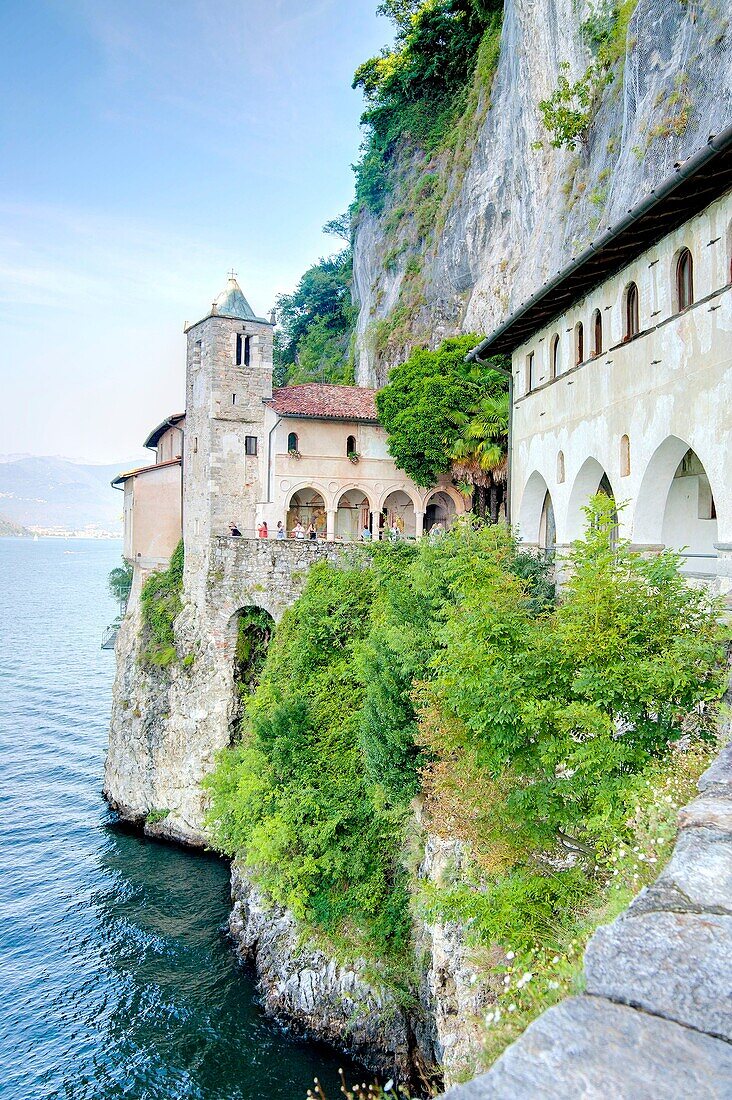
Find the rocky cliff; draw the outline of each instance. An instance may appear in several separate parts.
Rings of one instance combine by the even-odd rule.
[[[571,83],[582,78],[594,59],[586,21],[602,5],[563,0],[506,0],[499,61],[492,82],[478,84],[470,116],[450,148],[431,156],[404,150],[392,168],[393,190],[383,212],[360,214],[355,237],[354,282],[360,309],[357,336],[357,380],[364,385],[383,384],[389,367],[413,344],[436,345],[446,334],[489,331],[610,226],[732,118],[732,39],[727,5],[707,0],[638,0],[611,83],[598,90],[590,127],[574,149],[553,148],[538,105],[553,93],[563,73]]]

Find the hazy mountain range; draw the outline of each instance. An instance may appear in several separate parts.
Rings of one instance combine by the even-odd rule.
[[[122,493],[112,488],[110,482],[120,472],[140,464],[140,458],[109,465],[96,465],[75,462],[65,458],[21,455],[0,456],[0,522],[49,533],[65,531],[92,534],[122,534]],[[0,534],[14,534],[12,530],[4,530],[0,525]]]

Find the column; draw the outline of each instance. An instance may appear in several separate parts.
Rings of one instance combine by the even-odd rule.
[[[335,537],[335,523],[336,511],[333,509],[327,509],[327,520],[326,537],[328,541],[334,541]]]
[[[415,534],[417,539],[419,539],[423,536],[424,530],[424,523],[425,511],[415,511]]]
[[[380,536],[379,523],[381,512],[372,510],[370,513],[372,538],[374,540],[379,540]]]

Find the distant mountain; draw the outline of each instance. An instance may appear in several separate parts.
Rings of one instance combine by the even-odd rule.
[[[76,463],[64,458],[28,456],[0,456],[0,512],[7,522],[48,532],[59,531],[85,532],[89,534],[122,534],[122,493],[111,487],[110,481],[123,470],[139,464],[139,460],[111,465],[96,465]]]
[[[9,521],[0,515],[0,537],[32,537],[32,532],[22,526]]]

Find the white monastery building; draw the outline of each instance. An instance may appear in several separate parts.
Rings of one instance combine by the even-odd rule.
[[[512,353],[510,513],[524,540],[558,554],[583,532],[587,501],[600,490],[618,503],[620,534],[644,551],[670,547],[683,552],[684,571],[729,594],[732,583],[732,127],[676,169],[675,173],[513,314],[470,354],[478,359],[501,352]]]

